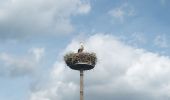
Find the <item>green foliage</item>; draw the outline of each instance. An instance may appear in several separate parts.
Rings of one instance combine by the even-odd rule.
[[[77,63],[86,63],[91,65],[95,65],[97,61],[97,58],[95,53],[86,53],[82,52],[84,53],[69,53],[64,56],[64,59],[67,65],[69,66],[73,65]]]

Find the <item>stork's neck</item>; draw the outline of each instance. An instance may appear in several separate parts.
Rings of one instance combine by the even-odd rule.
[[[84,46],[82,45],[79,47],[84,48]]]

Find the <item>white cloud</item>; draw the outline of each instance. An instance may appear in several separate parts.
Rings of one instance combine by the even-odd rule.
[[[167,0],[160,0],[161,4],[164,5],[165,5]]]
[[[122,22],[128,17],[136,15],[135,14],[135,9],[133,7],[126,3],[123,4],[116,8],[114,8],[108,12],[110,16],[111,15],[112,16],[114,20],[118,20]]]
[[[162,48],[167,48],[168,46],[167,40],[165,35],[159,35],[155,37],[154,42],[155,45]]]
[[[112,16],[119,19],[123,21],[125,13],[122,9],[118,8],[116,9],[115,9],[109,12],[111,15]]]
[[[87,14],[90,10],[90,3],[86,3],[81,0],[32,0],[6,0],[1,3],[0,8],[0,35],[2,39],[5,38],[18,38],[28,36],[35,34],[41,35],[46,34],[54,34],[52,35],[59,34],[66,34],[70,33],[74,31],[74,27],[71,22],[71,18],[69,18],[73,15],[83,14]]]
[[[43,48],[33,48],[29,51],[35,55],[35,59],[38,63],[44,55],[45,49]]]
[[[134,33],[126,35],[119,36],[121,37],[119,38],[123,41],[126,41],[126,43],[135,47],[140,47],[140,45],[145,44],[149,41],[148,40],[146,36],[145,37],[144,33],[138,32],[134,32]]]
[[[91,8],[90,4],[85,4],[81,6],[78,11],[80,13],[84,13],[84,14],[88,13],[91,9]]]
[[[0,75],[5,76],[15,77],[16,76],[21,76],[31,74],[33,74],[36,69],[38,68],[37,66],[39,62],[41,59],[43,52],[44,54],[44,49],[42,48],[36,48],[32,50],[34,51],[30,53],[20,57],[21,56],[16,56],[6,53],[0,53]]]
[[[98,62],[94,70],[89,71],[85,72],[85,98],[89,100],[105,100],[103,99],[112,100],[114,99],[119,100],[128,100],[126,99],[133,100],[168,100],[170,97],[169,93],[170,91],[169,87],[170,87],[169,75],[170,71],[170,57],[161,56],[157,54],[140,49],[134,48],[126,45],[112,36],[110,35],[95,34],[97,35],[92,36],[85,41],[86,46],[85,47],[86,50],[92,52],[96,52],[98,58]],[[30,100],[69,100],[75,100],[79,98],[79,72],[70,69],[65,65],[63,61],[58,60],[54,65],[54,69],[52,69],[50,76],[50,81],[47,82],[47,85],[43,86],[35,91],[32,91],[30,98]],[[76,52],[79,44],[79,40],[73,40],[64,51],[62,54],[66,53],[66,52],[74,50]]]

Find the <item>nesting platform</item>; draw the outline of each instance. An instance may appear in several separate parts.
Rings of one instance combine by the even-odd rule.
[[[69,53],[64,56],[64,59],[67,65],[68,66],[72,69],[77,70],[89,70],[94,68],[97,60],[96,55],[95,53],[86,53],[82,52],[84,53]]]

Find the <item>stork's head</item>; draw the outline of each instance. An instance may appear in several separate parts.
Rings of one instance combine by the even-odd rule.
[[[80,47],[83,48],[84,48],[83,43],[84,42],[80,42]]]

